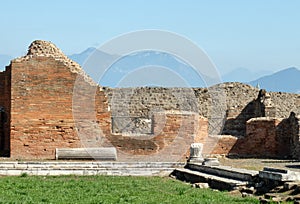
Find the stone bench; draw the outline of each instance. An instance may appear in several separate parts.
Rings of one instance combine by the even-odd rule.
[[[112,147],[102,147],[98,148],[56,148],[56,156],[55,154],[56,160],[61,159],[81,159],[85,160],[86,159],[105,160],[113,160],[113,161],[117,160],[117,153],[116,148]]]

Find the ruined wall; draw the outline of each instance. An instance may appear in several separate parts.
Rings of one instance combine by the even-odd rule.
[[[57,48],[53,44],[43,41],[36,41],[31,44],[27,55],[12,61],[11,66],[11,90],[10,149],[11,157],[15,159],[54,159],[55,153],[55,148],[94,147],[113,146],[118,149],[118,161],[132,160],[132,156],[151,155],[157,155],[156,160],[161,160],[159,154],[162,150],[169,151],[171,157],[182,159],[186,156],[190,143],[207,136],[207,119],[199,117],[198,113],[181,111],[177,112],[155,111],[153,115],[153,133],[144,138],[139,135],[135,137],[119,134],[112,134],[112,114],[109,110],[107,97],[102,88],[98,87],[86,76],[78,65],[70,60]]]
[[[80,67],[66,58],[53,44],[42,41],[34,41],[31,45],[26,56],[12,61],[11,66],[11,125],[11,145],[10,149],[12,158],[20,159],[25,158],[30,159],[34,158],[53,159],[55,154],[55,148],[62,147],[80,147],[81,144],[76,134],[72,112],[72,99],[74,82],[79,71]]]
[[[112,117],[141,117],[151,119],[155,112],[174,110],[183,111],[191,111],[209,119],[209,124],[210,134],[217,134],[244,135],[246,121],[256,115],[251,112],[252,110],[242,112],[247,105],[256,99],[258,92],[258,90],[248,85],[237,83],[226,83],[207,88],[172,88],[152,87],[130,88],[119,88],[113,89],[109,88],[105,88],[104,91],[108,98],[109,102],[109,106],[112,113]],[[224,124],[225,119],[230,119],[234,122]]]
[[[197,112],[201,115],[207,118],[211,117],[212,100],[222,99],[225,104],[226,108],[235,108],[237,116],[246,105],[257,98],[258,92],[259,90],[251,86],[245,84],[234,82],[236,83],[227,83],[221,84],[208,88],[174,88],[152,87],[119,88],[104,88],[104,91],[108,97],[112,113],[112,115],[121,115],[144,116],[151,115],[154,111],[165,110],[176,110]]]
[[[210,130],[210,134],[214,135],[219,134],[233,135],[238,137],[245,136],[246,126],[246,121],[252,118],[258,117],[262,117],[266,115],[272,115],[279,118],[288,117],[291,111],[300,114],[300,94],[279,93],[269,93],[270,99],[272,103],[272,107],[263,107],[263,104],[258,97],[259,90],[249,85],[235,82],[236,83],[227,83],[221,84],[208,88],[171,88],[153,87],[131,88],[115,88],[117,89],[106,88],[104,91],[109,101],[109,106],[112,113],[112,117],[118,117],[122,116],[151,118],[154,112],[166,110],[176,110],[197,112],[201,115],[209,119]],[[220,126],[223,128],[218,131],[214,131]],[[269,114],[269,110],[275,113]]]
[[[291,112],[288,118],[264,117],[253,118],[248,120],[246,124],[246,131],[245,136],[239,138],[228,135],[210,135],[204,144],[204,154],[211,155],[220,154],[244,157],[274,158],[285,159],[300,159],[300,125],[299,116],[296,116],[294,112]]]
[[[271,98],[272,104],[275,108],[276,109],[276,113],[275,117],[280,118],[288,118],[291,112],[293,112],[297,115],[300,115],[300,94],[296,94],[279,92],[269,92]]]
[[[7,71],[0,73],[0,105],[7,109],[9,122],[5,124],[4,134],[10,131],[10,135],[5,135],[0,142],[4,151],[10,148],[11,158],[54,158],[55,148],[62,147],[80,147],[115,146],[118,150],[118,154],[129,155],[153,155],[169,147],[178,148],[192,142],[203,142],[211,143],[213,148],[209,151],[213,154],[225,154],[235,152],[242,154],[248,154],[251,150],[262,152],[266,155],[273,156],[277,154],[283,155],[286,151],[278,152],[279,143],[298,146],[297,125],[292,134],[297,136],[290,138],[285,131],[278,131],[278,127],[286,128],[295,123],[290,120],[278,123],[279,120],[271,121],[262,119],[252,120],[251,118],[266,116],[273,114],[277,117],[288,117],[292,109],[296,115],[300,114],[300,98],[298,94],[276,93],[270,93],[268,103],[263,102],[258,96],[259,89],[240,83],[226,83],[207,88],[163,88],[159,87],[123,88],[109,88],[99,87],[88,78],[78,64],[70,60],[57,48],[51,43],[43,41],[35,41],[31,45],[26,56],[13,60]],[[275,142],[271,146],[262,138],[266,137]],[[298,154],[295,146],[289,155]],[[74,90],[79,89],[74,103]],[[218,134],[233,135],[213,137]],[[289,144],[287,140],[296,142]],[[178,152],[173,153],[178,157]],[[78,113],[80,117],[74,116]]]
[[[202,151],[203,157],[211,157],[217,155],[229,155],[232,149],[236,143],[238,139],[238,138],[233,136],[227,135],[208,135],[210,136],[206,137],[202,143],[203,143],[203,153]]]
[[[109,144],[117,148],[118,152],[118,161],[169,161],[180,160],[184,161],[188,154],[189,147],[191,143],[200,141],[207,136],[208,123],[206,119],[192,112],[187,112],[173,111],[171,112],[166,111],[155,113],[153,117],[153,134],[145,135],[132,135],[112,134],[107,131],[105,138]],[[143,158],[139,156],[149,156],[151,157]]]
[[[281,121],[276,128],[276,141],[277,139],[279,145],[278,148],[278,156],[283,157],[298,159],[300,158],[300,140],[299,142],[300,129],[299,116],[296,116],[294,112],[291,112],[290,116],[287,118],[281,120]]]
[[[280,141],[276,134],[276,128],[281,121],[281,120],[275,118],[261,117],[259,118],[254,118],[247,121],[246,135],[244,138],[240,138],[237,142],[232,149],[230,153],[239,155],[245,157],[279,158],[283,156],[279,154],[281,147]]]

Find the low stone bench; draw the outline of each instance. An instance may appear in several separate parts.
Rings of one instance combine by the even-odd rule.
[[[117,160],[117,153],[116,148],[112,147],[102,147],[98,148],[56,148],[56,156],[55,154],[56,160],[61,159],[86,159],[105,160]]]

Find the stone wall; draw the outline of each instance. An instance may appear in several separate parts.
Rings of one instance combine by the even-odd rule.
[[[291,112],[293,112],[297,115],[300,115],[300,94],[296,94],[279,92],[270,92],[269,95],[270,93],[271,100],[273,104],[272,104],[275,108],[276,109],[276,113],[275,117],[280,118],[288,118]]]
[[[226,131],[222,129],[225,119],[238,117],[246,105],[257,98],[258,90],[248,85],[237,83],[226,83],[208,88],[174,88],[152,87],[124,88],[118,88],[114,89],[110,88],[105,88],[104,91],[108,97],[109,105],[113,117],[123,117],[121,116],[134,117],[151,118],[155,112],[168,111],[172,110],[181,111],[189,111],[198,113],[200,115],[209,119],[210,129],[210,134],[220,134],[224,131],[227,134],[231,134],[233,130],[229,127],[225,127]],[[226,117],[226,109],[235,109],[230,115]],[[250,118],[254,116],[252,113],[251,116],[247,116],[246,118]],[[247,120],[243,120],[244,124]],[[236,134],[244,134],[242,132]]]
[[[245,135],[246,127],[246,121],[252,118],[265,116],[269,111],[268,107],[263,107],[263,103],[258,98],[259,90],[255,88],[245,84],[234,82],[236,83],[227,83],[221,84],[208,88],[171,88],[153,87],[131,88],[116,88],[118,89],[105,88],[104,91],[108,98],[110,109],[113,117],[127,116],[128,117],[136,117],[151,118],[154,112],[173,110],[190,111],[197,112],[201,115],[209,119],[209,130],[212,135],[220,134],[233,135],[239,137]],[[297,94],[282,93],[269,93],[274,113],[274,117],[288,117],[291,111],[300,114],[300,96]]]

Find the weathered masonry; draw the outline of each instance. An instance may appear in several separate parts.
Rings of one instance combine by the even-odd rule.
[[[38,40],[33,42],[29,47],[27,55],[13,60],[0,75],[0,148],[2,156],[8,156],[14,159],[55,159],[55,148],[110,147],[116,147],[119,161],[130,159],[159,161],[176,160],[184,159],[188,153],[189,145],[194,142],[203,142],[205,154],[234,154],[242,156],[269,157],[282,157],[299,158],[299,119],[297,115],[300,114],[300,95],[284,93],[265,93],[245,84],[237,83],[226,83],[207,88],[161,88],[157,87],[123,88],[114,89],[98,86],[87,76],[79,65],[68,58],[52,43]],[[74,97],[74,87],[80,87],[78,98]],[[87,108],[91,102],[93,116]]]

